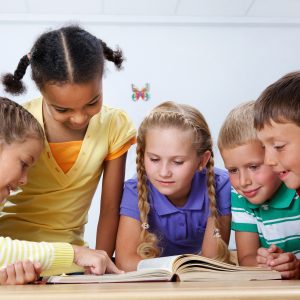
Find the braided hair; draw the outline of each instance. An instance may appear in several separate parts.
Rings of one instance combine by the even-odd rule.
[[[216,199],[215,184],[214,163],[212,146],[212,137],[208,125],[203,116],[198,110],[191,106],[183,104],[179,104],[169,101],[161,104],[152,110],[148,116],[143,121],[139,127],[137,141],[137,154],[136,161],[137,165],[138,193],[138,205],[140,212],[140,218],[142,225],[142,229],[140,237],[140,243],[136,252],[143,258],[151,258],[159,255],[160,251],[158,247],[158,237],[153,233],[149,232],[148,218],[148,214],[150,210],[150,205],[148,201],[147,177],[144,164],[144,156],[145,152],[147,131],[152,128],[178,128],[184,130],[191,130],[193,134],[193,143],[198,155],[201,156],[208,150],[211,154],[210,158],[206,166],[207,172],[207,186],[210,203],[210,211],[214,224],[214,236],[217,240],[217,255],[216,259],[228,262],[230,261],[230,253],[228,250],[227,245],[223,240],[220,234],[218,219],[218,215]]]
[[[34,116],[23,107],[17,103],[11,100],[6,98],[0,97],[0,140],[6,144],[10,144],[16,142],[24,142],[28,138],[34,138],[40,140],[43,144],[44,138],[44,133],[42,128],[38,121],[34,117]]]

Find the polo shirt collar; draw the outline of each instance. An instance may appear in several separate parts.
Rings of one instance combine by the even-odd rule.
[[[162,195],[148,180],[148,184],[150,191],[149,196],[151,204],[159,216],[171,214],[184,211],[185,210],[201,210],[204,203],[205,197],[205,193],[207,193],[206,180],[206,170],[200,172],[196,172],[193,178],[192,183],[191,189],[189,194],[188,199],[184,206],[180,207],[175,206],[168,200],[166,196]],[[156,200],[154,202],[152,197]]]
[[[292,189],[287,188],[283,182],[280,187],[275,194],[268,202],[267,204],[271,207],[280,209],[289,207],[294,198],[296,194],[296,191]],[[267,203],[265,203],[258,205],[253,204],[247,201],[247,205],[248,207],[253,209],[258,208]]]

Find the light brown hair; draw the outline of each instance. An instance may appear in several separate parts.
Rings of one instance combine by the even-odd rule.
[[[9,144],[16,142],[22,143],[28,138],[34,138],[40,140],[42,144],[44,141],[44,133],[42,128],[38,121],[34,117],[34,116],[23,107],[15,102],[11,100],[6,98],[0,97],[0,141]]]
[[[300,72],[295,72],[289,73],[284,76],[266,88],[259,97],[255,104],[254,126],[258,130],[263,129],[265,125],[270,125],[270,122],[273,121],[280,123],[292,122],[299,126],[300,126]]]

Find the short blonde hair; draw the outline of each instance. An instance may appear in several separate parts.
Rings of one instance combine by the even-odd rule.
[[[225,120],[220,130],[218,138],[218,145],[220,152],[224,149],[229,149],[249,143],[253,141],[257,141],[258,139],[254,125],[254,109],[255,101],[250,101],[241,104],[230,111]]]

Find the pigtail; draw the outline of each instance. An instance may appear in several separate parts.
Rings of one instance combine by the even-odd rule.
[[[29,64],[31,64],[31,77],[39,89],[42,91],[47,83],[62,85],[67,83],[72,84],[80,84],[89,82],[95,78],[99,79],[103,77],[104,61],[106,59],[113,62],[117,69],[121,69],[124,58],[121,49],[112,50],[103,41],[76,25],[72,25],[45,32],[37,39],[31,49],[32,54],[31,57],[26,55],[22,57],[15,72],[6,74],[1,79],[2,83],[6,92],[18,95],[23,93],[26,89],[22,81],[24,75]]]
[[[215,259],[221,261],[229,263],[231,263],[230,258],[231,255],[227,245],[222,238],[219,230],[220,226],[218,219],[219,213],[218,215],[216,197],[215,185],[214,162],[213,155],[212,155],[209,160],[206,167],[207,169],[207,180],[208,194],[210,201],[210,208],[211,216],[213,220],[214,224],[214,231],[213,233],[217,243],[217,257],[215,257]]]
[[[17,95],[19,95],[25,92],[26,88],[22,81],[22,77],[23,78],[27,68],[30,63],[30,61],[28,57],[28,55],[24,55],[19,62],[19,63],[14,73],[15,74],[8,73],[2,76],[2,83],[4,86],[4,90],[9,93]]]
[[[138,136],[137,145],[137,159],[136,157],[137,170],[138,186],[137,184],[138,192],[138,205],[140,212],[140,216],[142,231],[140,237],[140,243],[137,249],[137,254],[144,258],[151,258],[159,256],[160,252],[157,246],[157,239],[156,235],[148,231],[149,226],[148,221],[148,214],[150,210],[150,206],[148,200],[148,192],[146,182],[147,179],[145,171],[144,162],[143,164],[144,158],[144,153],[141,140]]]
[[[106,59],[114,63],[116,67],[116,68],[120,70],[122,68],[122,64],[124,60],[122,51],[121,49],[113,50],[106,45],[106,43],[101,40],[100,41],[103,49],[103,53]]]

